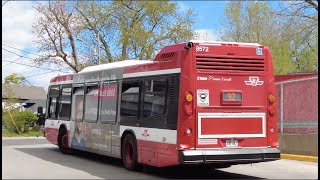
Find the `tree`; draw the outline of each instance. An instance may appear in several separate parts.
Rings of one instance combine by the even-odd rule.
[[[274,72],[277,74],[285,74],[293,71],[294,67],[292,62],[290,58],[290,53],[288,48],[290,45],[290,34],[282,32],[279,23],[275,19],[271,8],[267,2],[245,1],[232,1],[228,3],[225,9],[225,15],[222,25],[223,29],[222,34],[220,38],[225,41],[248,42],[254,42],[262,44],[268,46],[273,56]]]
[[[278,19],[282,20],[284,28],[290,27],[294,27],[293,33],[291,35],[294,40],[291,45],[291,52],[294,63],[298,71],[307,72],[318,72],[318,1],[309,0],[301,1],[296,1],[282,2],[279,3],[279,10],[274,11]]]
[[[20,84],[24,83],[25,79],[25,77],[21,76],[16,73],[13,73],[13,74],[6,76],[4,80],[6,80],[3,82],[7,83],[16,84]]]
[[[39,64],[48,63],[61,64],[65,64],[72,68],[75,72],[79,72],[83,67],[94,64],[97,64],[97,60],[92,57],[92,49],[98,48],[101,52],[100,57],[103,63],[111,62],[128,59],[150,59],[154,56],[153,52],[167,45],[186,41],[192,37],[192,32],[194,12],[189,9],[182,13],[178,11],[177,2],[161,1],[84,1],[73,2],[71,1],[51,1],[47,4],[40,4],[35,8],[42,16],[33,26],[33,31],[38,36],[35,42],[38,46],[40,51],[45,52],[42,58],[37,59]],[[67,54],[67,49],[72,52]]]
[[[108,3],[90,2],[82,1],[84,2],[78,2],[75,6],[76,9],[85,21],[85,28],[95,35],[100,37],[100,41],[102,42],[105,59],[109,62],[128,59],[151,59],[154,51],[159,49],[166,45],[186,41],[192,37],[192,27],[194,23],[193,18],[194,12],[189,9],[184,13],[179,13],[177,10],[177,6],[176,2],[162,1],[145,1],[141,2],[137,1],[112,1]]]
[[[16,124],[15,120],[12,118],[12,114],[15,108],[15,106],[18,101],[18,100],[9,83],[10,82],[5,82],[3,85],[3,87],[6,93],[7,94],[3,96],[4,101],[5,99],[5,104],[2,108],[3,115],[7,115],[9,117],[5,119],[3,117],[2,122],[2,124],[6,126],[7,125],[12,124],[14,128],[15,127],[17,132],[20,134],[19,129]],[[6,79],[8,77],[7,75]]]
[[[298,31],[302,32],[302,25],[292,19],[289,21],[288,19],[280,18],[274,9],[272,9],[268,2],[254,1],[230,1],[226,7],[225,12],[225,16],[223,20],[222,27],[223,27],[221,39],[227,41],[250,42],[256,42],[268,46],[273,56],[273,62],[275,71],[275,74],[285,74],[298,71],[302,72],[309,71],[314,71],[317,66],[314,62],[314,55],[310,55],[311,47],[317,46],[317,43],[313,42],[308,48],[306,41],[301,41],[303,37],[301,33],[297,33]],[[308,65],[304,64],[299,66],[303,61],[308,61]],[[313,56],[313,60],[309,58]]]
[[[36,63],[40,65],[45,63],[61,65],[65,64],[77,73],[81,70],[81,65],[79,62],[77,50],[76,46],[75,37],[78,33],[79,29],[77,25],[81,23],[80,19],[79,21],[74,14],[74,9],[70,8],[67,5],[68,2],[62,1],[49,1],[48,4],[40,4],[35,8],[41,16],[32,26],[33,32],[36,36],[35,42],[38,46],[40,52],[46,53],[41,57],[36,59]],[[71,49],[71,53],[66,52],[69,47]]]

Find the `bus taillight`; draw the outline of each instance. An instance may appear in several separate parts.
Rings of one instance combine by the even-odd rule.
[[[274,103],[275,101],[275,96],[270,94],[268,97],[270,103]]]
[[[188,91],[185,93],[185,97],[187,102],[191,102],[193,99],[192,93]]]
[[[190,116],[191,114],[192,116],[192,111],[193,111],[191,106],[192,106],[190,103],[189,105],[185,105],[185,110],[186,114]]]
[[[188,116],[191,116],[193,112],[192,102],[193,98],[193,96],[191,92],[189,91],[188,90],[185,94],[186,103],[185,106],[185,111]]]
[[[272,117],[275,113],[275,110],[272,106],[269,110],[270,117],[271,115]]]

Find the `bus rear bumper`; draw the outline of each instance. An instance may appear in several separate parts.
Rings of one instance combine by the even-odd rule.
[[[258,162],[271,161],[280,159],[280,150],[276,148],[256,148],[252,149],[246,148],[241,149],[212,149],[190,150],[185,150],[179,151],[179,164],[186,164],[209,163],[228,163],[226,162],[235,163],[249,163]]]

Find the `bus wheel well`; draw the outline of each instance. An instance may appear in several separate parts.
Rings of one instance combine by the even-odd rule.
[[[67,131],[67,129],[65,125],[63,124],[61,124],[59,128],[57,139],[58,144],[59,143],[59,139],[63,132],[64,131]],[[66,132],[66,133],[67,133],[68,132]]]
[[[67,130],[66,126],[64,124],[60,125],[59,132],[59,133],[63,130]]]
[[[125,130],[122,135],[121,138],[121,147],[120,152],[122,152],[122,144],[125,137],[129,134],[131,134],[134,138],[136,142],[136,137],[133,131],[131,130]],[[121,159],[122,157],[122,153],[120,153],[121,155]]]

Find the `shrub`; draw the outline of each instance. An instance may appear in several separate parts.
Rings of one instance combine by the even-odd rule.
[[[36,128],[37,128],[36,123],[38,119],[37,115],[31,112],[26,111],[24,112],[12,112],[11,114],[12,118],[16,124],[20,132],[21,133],[25,133]],[[5,127],[6,128],[11,132],[13,132],[18,133],[16,127],[11,119],[9,114],[7,113],[2,116]]]

